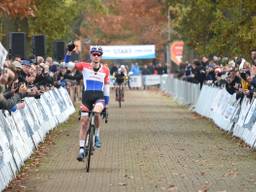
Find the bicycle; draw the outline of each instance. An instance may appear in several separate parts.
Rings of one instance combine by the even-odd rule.
[[[116,100],[117,100],[119,104],[119,108],[121,108],[122,102],[124,98],[124,92],[123,83],[117,85],[119,86],[116,88]]]
[[[89,127],[86,140],[87,142],[86,149],[87,147],[88,152],[87,152],[88,154],[86,160],[87,158],[86,165],[86,172],[89,172],[90,169],[91,155],[93,155],[94,148],[95,142],[95,112],[91,111],[90,113],[89,111]],[[105,114],[103,115],[103,119],[105,119],[105,123],[109,122],[108,121],[108,114],[105,110]]]

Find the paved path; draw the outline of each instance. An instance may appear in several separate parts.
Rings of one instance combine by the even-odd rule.
[[[118,108],[117,103],[113,101],[110,108],[110,119],[108,124],[103,126],[102,135],[103,147],[93,155],[93,160],[90,173],[85,172],[85,163],[80,163],[75,160],[78,150],[78,121],[73,118],[72,126],[64,128],[60,135],[51,147],[47,156],[43,158],[39,167],[34,169],[23,184],[25,191],[41,192],[93,192],[137,192],[141,191],[150,192],[167,191],[196,192],[200,191],[227,192],[256,191],[256,153],[240,145],[239,142],[218,129],[210,122],[192,113],[184,107],[177,105],[174,101],[158,92],[146,91],[127,91],[125,104],[122,109]]]

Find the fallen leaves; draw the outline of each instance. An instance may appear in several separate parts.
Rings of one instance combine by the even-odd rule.
[[[208,192],[210,186],[208,181],[205,181],[205,184],[197,191],[200,192]]]
[[[168,192],[177,192],[178,189],[177,186],[173,185],[170,185],[167,189]]]
[[[237,169],[230,169],[222,176],[227,177],[233,177],[233,178],[237,176],[239,172],[238,171]]]
[[[127,183],[120,182],[119,185],[120,186],[127,186]]]
[[[130,176],[126,174],[125,173],[124,177],[130,179],[134,179],[134,178],[131,174]]]

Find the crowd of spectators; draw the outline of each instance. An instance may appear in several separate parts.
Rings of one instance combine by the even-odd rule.
[[[201,59],[196,59],[191,62],[187,62],[181,65],[179,70],[178,77],[186,81],[194,83],[199,83],[201,88],[203,84],[207,84],[217,86],[225,87],[227,91],[231,94],[236,94],[237,99],[246,97],[251,98],[256,95],[256,50],[251,50],[251,57],[250,61],[245,60],[244,58],[238,57],[231,59],[224,57],[219,57],[215,56],[210,59],[206,57],[202,57]]]
[[[81,85],[82,75],[80,71],[76,70],[70,71],[66,68],[60,63],[55,61],[50,57],[44,58],[40,56],[35,57],[37,58],[27,59],[21,59],[20,57],[16,57],[12,59],[6,59],[4,64],[4,68],[0,70],[0,109],[5,110],[12,112],[25,107],[24,97],[33,97],[39,100],[41,94],[56,87],[64,87],[68,89],[74,85]],[[135,63],[130,65],[130,67],[126,66],[129,73],[129,75],[139,75],[162,74],[167,73],[167,68],[161,65],[160,63],[156,65],[150,64],[142,67]],[[118,65],[113,65],[109,67],[112,75],[118,69]]]
[[[4,68],[0,72],[0,109],[5,110],[12,112],[25,107],[24,97],[33,97],[39,100],[41,94],[56,87],[60,87],[60,86],[68,88],[75,84],[79,84],[82,78],[81,72],[77,71],[70,71],[62,66],[61,64],[55,61],[50,57],[44,58],[38,55],[35,59],[24,60],[18,57],[11,60],[7,59],[4,64]]]

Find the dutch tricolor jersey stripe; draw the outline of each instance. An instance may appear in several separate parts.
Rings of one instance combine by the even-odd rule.
[[[109,84],[110,79],[109,70],[105,65],[101,64],[101,66],[98,72],[94,72],[91,64],[89,63],[79,62],[81,63],[76,63],[75,67],[83,73],[83,77],[84,89],[85,91],[89,90],[100,91],[104,91],[104,86],[105,84]]]

